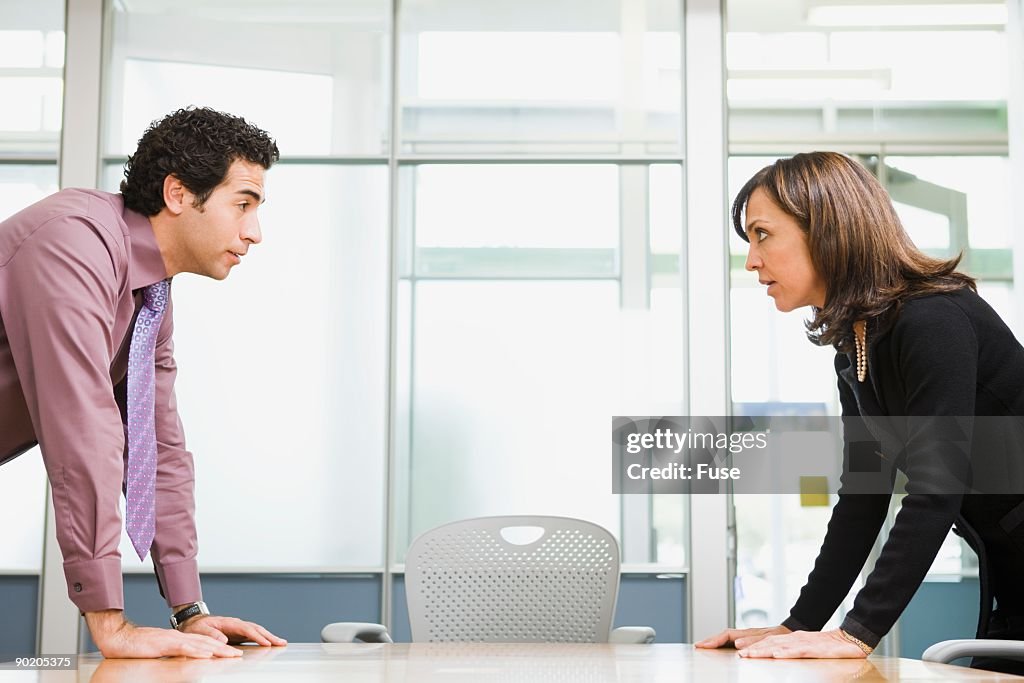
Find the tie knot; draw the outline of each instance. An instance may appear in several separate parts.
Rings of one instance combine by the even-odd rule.
[[[143,303],[146,307],[155,312],[162,312],[166,306],[168,298],[170,280],[166,279],[148,286],[143,289]]]

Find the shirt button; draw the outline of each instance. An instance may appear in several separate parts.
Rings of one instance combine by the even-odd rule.
[[[80,583],[75,583],[73,587],[76,593],[80,593],[83,589],[82,584]]]

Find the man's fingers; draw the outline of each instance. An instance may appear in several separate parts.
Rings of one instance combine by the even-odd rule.
[[[273,634],[259,624],[253,624],[264,637],[269,641],[271,645],[276,645],[281,646],[287,644],[286,640]]]
[[[230,617],[215,618],[208,619],[208,625],[218,630],[228,637],[228,642],[240,643],[250,641],[262,646],[270,646],[271,642],[261,631],[257,624]]]
[[[237,637],[241,637],[241,640],[248,640],[262,646],[271,646],[270,640],[263,635],[256,624],[236,619],[231,619],[230,627],[233,634]]]
[[[213,656],[220,657],[225,657],[229,658],[242,656],[241,650],[239,650],[226,644],[221,643],[218,641],[212,641],[216,644],[212,650]]]
[[[282,646],[287,644],[286,640],[274,635],[258,624],[231,617],[205,616],[187,624],[184,630],[186,634],[199,634],[213,638],[221,643],[238,644],[245,642],[252,642],[265,647],[277,645]]]
[[[234,657],[242,657],[242,651],[227,645],[220,645],[214,653],[218,657],[225,657],[229,658]]]
[[[271,641],[261,631],[261,629],[255,624],[247,622],[241,622],[241,632],[250,640],[262,646],[271,646]]]
[[[228,644],[228,637],[217,628],[204,624],[197,624],[191,632],[193,634],[206,636],[214,639],[223,644]]]
[[[240,621],[236,619],[237,625],[236,627],[238,632],[250,640],[262,646],[286,645],[288,641],[271,633],[266,629],[260,625],[253,622]]]
[[[201,647],[191,643],[183,643],[174,654],[186,657],[208,659],[213,657],[213,653],[210,649]]]
[[[205,658],[212,657],[237,657],[242,655],[241,651],[228,645],[220,640],[203,634],[189,633],[191,634],[182,634],[187,640],[187,647],[191,648],[193,651],[206,653],[200,656]]]

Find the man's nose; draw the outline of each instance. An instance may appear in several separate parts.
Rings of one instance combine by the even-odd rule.
[[[253,244],[259,244],[262,240],[262,235],[259,220],[254,218],[251,222],[247,223],[241,235],[242,239]]]

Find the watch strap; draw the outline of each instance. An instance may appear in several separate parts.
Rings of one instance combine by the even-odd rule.
[[[204,601],[197,601],[186,606],[182,609],[172,614],[170,621],[172,627],[178,629],[186,621],[194,616],[205,615],[209,615],[210,613]]]

